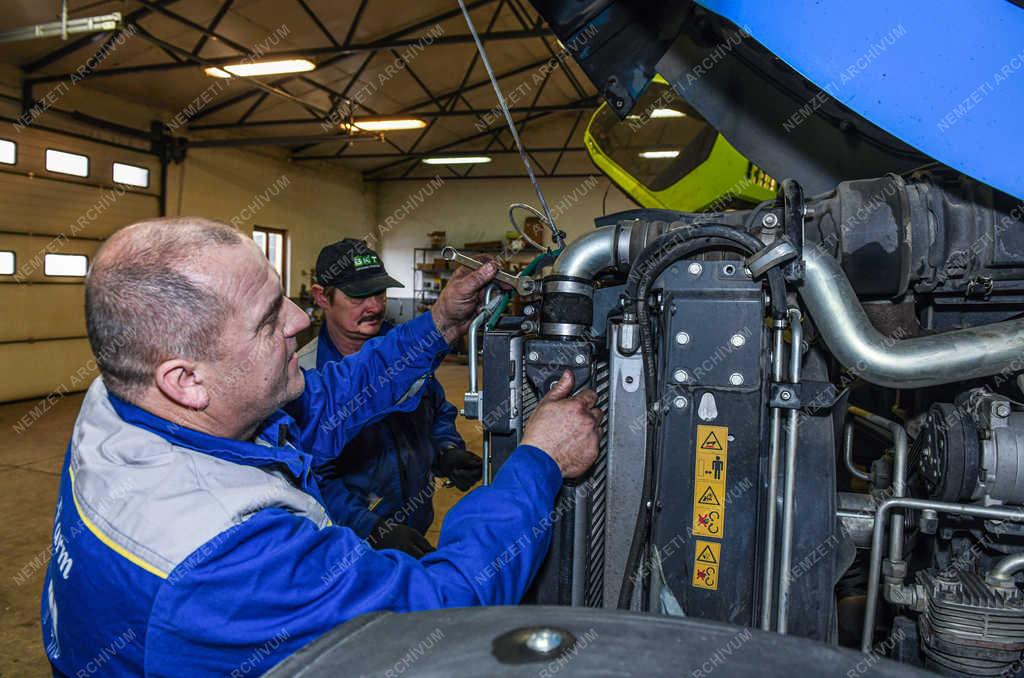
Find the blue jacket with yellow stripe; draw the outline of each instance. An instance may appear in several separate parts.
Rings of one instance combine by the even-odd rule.
[[[390,412],[414,410],[421,395],[421,377],[433,370],[446,348],[428,313],[365,345],[358,360],[347,360],[307,374],[305,394],[269,418],[254,442],[223,439],[175,425],[117,398],[97,379],[87,393],[71,438],[60,483],[48,569],[41,601],[42,640],[56,675],[256,676],[339,623],[374,610],[406,611],[457,606],[517,603],[534,575],[550,539],[550,514],[561,480],[556,464],[540,449],[522,445],[498,473],[493,484],[473,491],[448,513],[436,551],[418,560],[398,551],[374,551],[351,530],[330,523],[312,467],[317,460],[305,450],[340,450],[354,431]]]
[[[465,443],[456,428],[457,409],[447,401],[443,388],[433,373],[426,376],[423,395],[418,406],[410,412],[395,412],[363,428],[336,458],[315,468],[328,512],[334,522],[346,525],[365,538],[380,519],[389,517],[424,534],[433,522],[434,470],[439,456],[446,447],[465,448]],[[304,368],[320,370],[330,362],[358,359],[358,353],[346,357],[334,346],[324,324],[317,337],[299,351],[299,365]],[[385,322],[378,336],[386,336],[396,326]]]

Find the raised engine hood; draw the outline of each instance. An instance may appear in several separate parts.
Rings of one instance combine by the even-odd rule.
[[[633,103],[656,72],[660,74],[738,150],[775,178],[795,177],[809,193],[828,191],[841,181],[907,171],[936,161],[1021,199],[1024,194],[1024,8],[1012,0],[859,0],[591,0],[534,0],[535,6],[620,117],[636,113]]]

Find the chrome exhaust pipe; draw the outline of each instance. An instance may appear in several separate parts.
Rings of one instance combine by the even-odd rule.
[[[1024,319],[1005,321],[984,326],[950,331],[933,335],[903,339],[886,337],[872,325],[839,263],[831,256],[812,246],[804,249],[805,278],[798,292],[829,349],[842,365],[867,381],[891,388],[921,388],[994,375],[1006,370],[1017,372],[1024,368]],[[1015,370],[1011,364],[1020,364]]]

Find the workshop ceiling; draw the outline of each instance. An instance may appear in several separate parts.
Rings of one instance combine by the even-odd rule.
[[[523,175],[523,168],[496,104],[495,95],[455,0],[148,0],[114,2],[71,0],[71,19],[117,11],[123,13],[128,40],[110,33],[4,44],[3,61],[22,67],[37,99],[98,52],[107,53],[87,79],[89,87],[167,112],[167,121],[191,109],[187,126],[175,131],[195,139],[272,139],[289,150],[292,160],[321,159],[362,172],[367,179],[384,179],[466,175],[476,177]],[[479,0],[467,2],[496,74],[510,74],[499,80],[541,174],[576,176],[596,173],[583,148],[583,130],[596,102],[596,91],[526,0]],[[278,91],[269,92],[244,79],[217,80],[205,74],[204,67],[255,54],[266,60],[278,53],[315,62],[318,68],[307,73],[263,77],[259,80]],[[345,142],[336,117],[350,105],[355,118],[386,116],[420,117],[429,123],[425,129],[386,133],[384,142],[372,136]],[[19,0],[6,3],[0,31],[55,20],[59,3]],[[467,167],[423,166],[422,157],[487,152],[493,162]]]

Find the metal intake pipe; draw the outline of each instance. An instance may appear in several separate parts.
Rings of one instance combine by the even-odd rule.
[[[629,265],[629,244],[632,227],[613,225],[598,228],[571,242],[558,257],[553,266],[552,275],[591,280],[600,271],[623,263]],[[620,252],[620,244],[624,245]]]
[[[997,374],[1024,355],[1024,319],[1011,320],[980,327],[957,330],[929,336],[901,339],[886,337],[873,326],[858,301],[855,293],[838,262],[826,253],[810,246],[804,249],[805,279],[799,293],[827,345],[839,362],[865,380],[879,385],[896,388],[917,388],[938,385]]]

